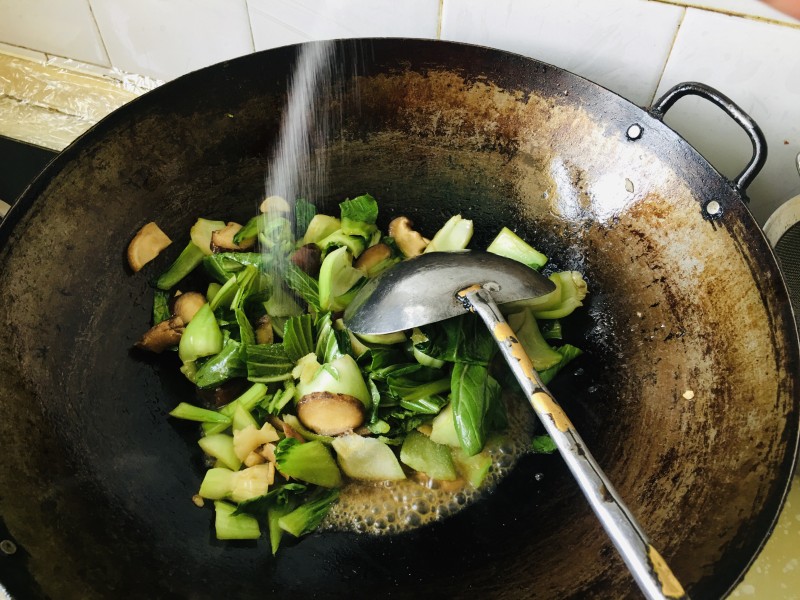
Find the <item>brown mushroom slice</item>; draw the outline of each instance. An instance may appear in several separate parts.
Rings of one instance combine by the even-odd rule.
[[[144,265],[156,258],[158,254],[172,243],[170,239],[158,226],[155,222],[149,222],[140,229],[129,244],[127,251],[127,259],[132,271],[137,272],[142,269]]]
[[[364,272],[369,276],[372,276],[372,271],[382,263],[392,257],[392,252],[390,247],[383,243],[379,243],[372,246],[366,250],[354,261],[353,266]]]
[[[241,230],[242,225],[234,222],[230,222],[223,228],[212,232],[210,245],[212,252],[231,252],[244,251],[250,249],[256,244],[256,237],[244,240],[239,244],[235,243],[233,239],[236,234]]]
[[[198,292],[186,292],[176,297],[174,302],[172,311],[173,315],[178,316],[182,319],[185,324],[189,323],[200,308],[206,303],[206,299],[204,295]]]
[[[140,340],[136,342],[135,347],[151,351],[156,353],[160,353],[178,344],[184,329],[184,322],[178,315],[157,324],[145,333]]]
[[[322,260],[321,251],[316,244],[306,244],[297,249],[291,256],[290,261],[303,271],[309,275],[317,277],[319,273]]]
[[[270,316],[267,313],[256,320],[254,332],[257,345],[258,344],[271,344],[274,340],[274,333]]]
[[[362,425],[365,417],[365,408],[362,402],[353,396],[326,392],[315,392],[302,396],[297,405],[297,417],[304,426],[318,434],[332,436],[350,432]]]
[[[398,247],[405,256],[409,258],[420,255],[425,249],[430,241],[412,228],[413,224],[408,217],[400,216],[391,221],[388,228],[388,233],[395,241]]]

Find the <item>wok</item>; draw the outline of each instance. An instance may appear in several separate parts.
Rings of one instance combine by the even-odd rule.
[[[337,42],[335,112],[343,116],[337,137],[316,149],[331,167],[320,209],[333,211],[338,200],[368,191],[380,200],[383,221],[404,213],[430,234],[456,211],[476,220],[478,249],[506,224],[549,254],[555,267],[584,271],[591,289],[590,302],[572,318],[565,336],[587,352],[551,384],[607,474],[693,598],[721,598],[737,583],[770,532],[789,484],[798,444],[798,343],[787,293],[771,251],[744,203],[745,190],[765,159],[762,137],[751,120],[717,92],[692,84],[676,88],[647,112],[590,82],[546,64],[500,51],[451,43],[385,39]],[[299,47],[286,47],[236,59],[181,77],[114,112],[57,157],[24,194],[0,228],[0,390],[3,461],[0,470],[0,541],[0,581],[15,598],[391,597],[598,598],[636,596],[635,586],[557,456],[527,456],[489,497],[434,525],[390,538],[331,532],[309,536],[271,558],[267,544],[215,542],[210,513],[190,504],[203,472],[194,426],[169,419],[165,413],[193,393],[169,357],[151,361],[128,351],[149,323],[152,292],[147,274],[159,273],[176,256],[197,216],[244,220],[263,198],[265,169],[276,140],[287,84]],[[735,182],[724,178],[660,119],[672,103],[686,93],[699,94],[722,106],[752,137],[755,157]],[[133,275],[123,266],[123,251],[135,230],[154,219],[177,241],[144,273]]]

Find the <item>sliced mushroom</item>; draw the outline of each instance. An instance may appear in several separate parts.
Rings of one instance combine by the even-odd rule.
[[[172,347],[177,345],[180,341],[185,325],[182,319],[178,315],[157,324],[147,331],[138,342],[136,342],[135,347],[151,351],[156,353],[160,353]]]
[[[172,314],[181,318],[185,324],[189,323],[200,308],[206,303],[206,299],[204,295],[198,292],[187,292],[177,296],[174,301],[172,310]]]
[[[391,258],[392,254],[391,248],[387,245],[382,243],[377,243],[366,250],[354,261],[353,266],[370,275],[372,270],[381,263]]]
[[[268,197],[260,204],[260,213],[273,214],[277,215],[279,214],[291,212],[291,208],[288,202],[281,196],[274,195]]]
[[[388,230],[389,235],[394,239],[398,247],[405,256],[410,258],[420,255],[425,249],[430,241],[412,228],[413,224],[406,216],[400,216],[390,222]]]
[[[129,244],[127,252],[127,259],[130,266],[134,272],[138,272],[147,263],[153,260],[158,254],[172,243],[170,239],[158,226],[155,222],[149,222],[140,229]]]
[[[257,344],[271,344],[274,340],[274,333],[270,316],[266,314],[257,319],[254,331]]]
[[[316,244],[306,244],[297,249],[292,255],[290,259],[292,263],[306,273],[314,277],[318,276],[322,260],[321,255],[321,251]]]
[[[304,395],[297,404],[297,416],[303,425],[318,434],[331,436],[351,432],[357,428],[363,423],[365,416],[365,407],[361,401],[350,395],[325,392],[316,392]]]
[[[256,241],[255,237],[245,240],[238,244],[234,242],[233,237],[241,230],[242,225],[230,221],[224,228],[212,232],[210,245],[212,252],[235,252],[248,250],[254,246]]]

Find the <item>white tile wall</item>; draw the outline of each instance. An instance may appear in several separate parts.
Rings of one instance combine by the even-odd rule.
[[[443,39],[471,42],[513,51],[559,66],[607,87],[641,106],[650,103],[684,11],[682,7],[639,0],[530,0],[444,0],[441,35]]]
[[[678,82],[696,80],[713,86],[736,102],[760,125],[767,139],[769,154],[767,164],[750,189],[751,210],[762,224],[779,204],[800,191],[800,179],[794,166],[796,156],[800,150],[800,28],[775,26],[764,22],[688,8],[659,87],[659,95]],[[683,99],[667,115],[666,122],[677,130],[727,176],[732,177],[738,174],[751,155],[750,143],[741,131],[718,109],[700,100]]]
[[[652,0],[656,1],[698,8],[703,8],[728,14],[749,16],[792,24],[800,24],[800,20],[796,19],[760,0]],[[787,5],[794,3],[796,7],[800,2],[796,0],[779,0],[782,4]]]
[[[440,0],[300,0],[281,2],[270,0],[248,0],[253,35],[256,49],[261,50],[310,40],[361,37],[399,37],[436,38],[438,28]]]
[[[0,0],[0,42],[62,56],[66,56],[87,62],[106,66],[110,63],[95,23],[87,0]]]
[[[253,44],[245,0],[91,0],[92,9],[113,65],[121,70],[167,80],[211,64],[252,52]]]

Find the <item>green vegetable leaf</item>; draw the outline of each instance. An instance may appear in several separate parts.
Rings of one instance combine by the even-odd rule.
[[[267,512],[270,507],[278,505],[286,505],[294,498],[307,491],[308,485],[297,483],[287,483],[272,488],[267,494],[254,498],[240,502],[235,510],[234,515],[243,514],[249,514],[264,522],[267,520]]]
[[[310,441],[302,443],[295,439],[286,437],[278,444],[275,450],[276,466],[282,474],[313,484],[330,488],[336,488],[342,486],[342,477],[336,462],[327,447],[321,441]]]
[[[296,537],[309,533],[317,528],[329,511],[333,503],[338,499],[339,493],[339,489],[332,489],[313,495],[310,501],[303,504],[287,515],[283,516],[279,519],[279,524],[280,528]]]
[[[312,309],[316,312],[321,312],[318,281],[293,264],[289,263],[286,269],[285,278],[286,284],[296,293],[307,302]]]
[[[424,366],[417,363],[396,369],[387,375],[386,379],[390,392],[401,400],[409,403],[449,391],[451,386],[451,378],[442,370]]]
[[[339,205],[342,219],[348,219],[352,221],[358,221],[370,224],[375,224],[378,216],[378,205],[376,200],[369,193],[355,198],[346,200]]]
[[[282,381],[291,377],[291,371],[294,366],[294,362],[289,357],[283,344],[258,344],[245,346],[245,353],[247,369],[247,379],[253,382],[266,382]]]
[[[539,375],[545,385],[551,381],[556,375],[562,369],[574,359],[583,354],[581,349],[569,344],[564,345],[554,349],[562,356],[561,361],[547,369],[539,372]]]
[[[481,451],[485,443],[487,431],[486,418],[492,403],[500,401],[501,387],[490,375],[486,366],[462,363],[455,363],[452,374],[451,399],[456,430],[461,445],[466,454],[471,456]]]
[[[548,434],[534,436],[532,439],[532,449],[534,453],[541,454],[551,454],[557,450],[557,446]]]
[[[256,343],[254,331],[250,322],[242,308],[235,308],[234,313],[239,330],[241,343],[245,346],[252,345]]]
[[[198,369],[195,375],[195,384],[201,389],[218,386],[222,383],[230,379],[247,375],[247,368],[241,352],[241,343],[229,337],[225,342],[221,351],[209,359]]]
[[[314,204],[304,199],[298,199],[295,204],[294,209],[294,234],[297,239],[300,239],[304,234],[316,213],[316,208]]]
[[[419,350],[430,357],[449,362],[456,362],[483,365],[488,365],[498,349],[490,333],[483,324],[481,320],[474,315],[464,314],[421,329],[428,340],[416,345]]]
[[[295,363],[301,358],[314,350],[313,339],[312,320],[312,316],[308,314],[290,317],[287,321],[284,327],[284,331],[283,342],[287,356]]]
[[[169,308],[169,301],[170,295],[168,291],[156,289],[154,294],[153,307],[153,325],[157,324],[171,317],[171,312]]]

